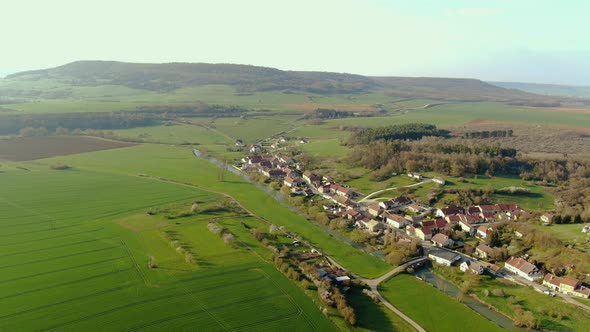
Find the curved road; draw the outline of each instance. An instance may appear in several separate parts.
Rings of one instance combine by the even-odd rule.
[[[424,184],[433,181],[430,179],[428,179],[414,184],[403,186],[394,187],[382,189],[369,194],[357,202],[360,203],[366,200],[370,199],[370,197],[377,195],[384,192],[389,191],[395,190],[401,188],[405,188],[412,187]]]
[[[367,279],[351,273],[355,278],[363,281],[370,287],[372,291],[383,304],[389,309],[413,327],[419,332],[425,332],[427,331],[423,328],[416,322],[399,310],[379,293],[378,288],[379,284],[404,271],[409,266],[416,263],[423,262],[429,260],[425,257],[420,257],[411,260],[395,268],[381,276],[377,278],[373,279]],[[332,258],[326,255],[324,255],[331,263],[341,269],[347,270],[339,264]]]

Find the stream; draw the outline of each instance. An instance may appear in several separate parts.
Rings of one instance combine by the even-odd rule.
[[[531,330],[514,326],[512,320],[500,313],[499,313],[492,309],[488,308],[488,306],[469,296],[464,296],[461,302],[474,311],[503,328],[509,331],[522,332]],[[421,277],[426,282],[453,298],[456,298],[460,291],[455,285],[440,277],[435,274],[429,269],[424,268],[416,272],[415,275]]]

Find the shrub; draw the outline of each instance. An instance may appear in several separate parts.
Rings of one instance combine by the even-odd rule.
[[[72,168],[71,166],[64,164],[53,164],[48,167],[53,170],[68,170]]]
[[[497,289],[492,290],[492,295],[498,297],[504,297],[505,295],[504,291],[502,290],[504,289],[499,288]]]

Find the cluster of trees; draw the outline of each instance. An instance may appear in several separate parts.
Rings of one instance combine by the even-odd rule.
[[[576,221],[580,219],[586,221],[590,221],[590,178],[584,178],[576,176],[561,185],[556,189],[555,194],[557,197],[555,204],[558,209],[558,212],[563,215],[562,221],[567,221],[566,216],[570,216],[571,221]],[[578,214],[581,218],[577,218]]]
[[[142,106],[137,108],[137,112],[91,112],[69,113],[35,114],[0,114],[0,134],[14,134],[25,128],[44,128],[51,132],[59,128],[66,128],[72,130],[76,128],[83,130],[88,129],[98,129],[103,130],[132,128],[149,126],[186,117],[231,117],[240,116],[249,110],[236,106],[211,105],[204,103],[198,103],[193,105],[184,106],[156,105]]]
[[[400,173],[405,170],[412,171],[432,171],[457,177],[467,174],[484,174],[488,175],[518,173],[518,164],[513,155],[515,151],[499,147],[469,146],[462,150],[453,148],[458,145],[447,145],[439,138],[426,137],[418,141],[378,141],[363,145],[358,145],[353,148],[349,156],[349,161],[376,171],[373,175],[373,180],[382,180],[390,176],[392,172]]]
[[[0,115],[0,134],[14,134],[25,128],[43,128],[49,132],[54,131],[58,128],[101,129],[121,129],[153,125],[161,118],[150,114],[142,114],[134,112],[89,112],[87,113],[66,113],[44,114],[25,115],[21,114],[10,114]]]
[[[346,111],[331,109],[319,108],[315,110],[307,113],[301,118],[309,120],[318,119],[332,119],[352,117],[360,116],[369,117],[378,115],[380,113],[377,111],[368,111],[360,113],[358,112]]]
[[[467,154],[474,154],[478,155],[483,154],[487,156],[515,157],[517,153],[516,149],[512,148],[502,147],[498,144],[491,146],[485,145],[481,145],[469,146],[462,144],[445,144],[441,143],[429,148],[430,152],[435,153],[452,154],[450,153]]]
[[[523,162],[527,164],[528,167],[522,171],[520,175],[523,180],[535,180],[553,183],[559,183],[574,178],[590,178],[590,160],[586,159],[572,158],[567,157],[559,159],[530,159],[532,158],[523,159]]]
[[[284,274],[290,279],[296,281],[300,281],[301,277],[300,273],[296,270],[287,262],[280,257],[278,255],[273,261],[277,269]]]
[[[345,295],[341,293],[340,289],[331,284],[330,282],[325,280],[317,281],[316,282],[318,293],[323,302],[328,305],[332,307],[336,307],[343,318],[351,325],[356,325],[357,321],[356,314],[353,308],[348,305],[346,299]]]
[[[348,141],[348,145],[365,145],[376,141],[383,140],[387,141],[392,140],[417,140],[426,136],[438,136],[447,137],[450,132],[446,130],[438,129],[435,125],[419,123],[411,123],[409,124],[405,124],[371,128],[365,128],[353,133]]]
[[[139,112],[146,114],[154,114],[159,115],[164,114],[166,118],[189,117],[205,117],[216,116],[218,117],[239,116],[249,111],[248,109],[238,106],[233,105],[227,106],[216,104],[209,104],[202,102],[198,102],[190,105],[151,105],[139,106],[135,109]]]
[[[462,135],[462,138],[471,139],[491,138],[502,137],[511,137],[513,136],[513,132],[512,128],[507,130],[503,130],[485,131],[477,131],[467,132]]]
[[[421,248],[420,244],[418,239],[412,238],[408,241],[400,241],[399,233],[393,232],[391,233],[386,233],[384,236],[384,248],[385,260],[390,264],[396,266],[400,265],[411,258],[417,256]]]

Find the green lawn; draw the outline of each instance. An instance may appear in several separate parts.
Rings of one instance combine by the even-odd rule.
[[[428,331],[439,331],[443,332],[450,331],[501,331],[501,328],[445,294],[426,283],[417,279],[413,276],[405,274],[401,274],[393,278],[381,285],[380,290],[381,294],[386,298],[395,306],[419,324]]]
[[[480,188],[486,190],[495,190],[514,186],[524,188],[531,192],[527,195],[516,195],[494,194],[491,196],[497,203],[514,203],[526,210],[535,211],[545,211],[554,207],[553,203],[554,199],[553,195],[548,192],[547,188],[534,184],[528,181],[524,181],[517,177],[512,177],[498,176],[490,177],[479,175],[474,177],[464,178],[462,183],[459,178],[446,176],[442,176],[446,182],[444,188]],[[438,174],[428,172],[423,175],[430,177],[439,176]]]
[[[539,227],[540,230],[546,231],[554,235],[558,239],[567,243],[585,243],[589,237],[587,233],[582,233],[582,229],[585,224],[554,224],[550,226]]]

